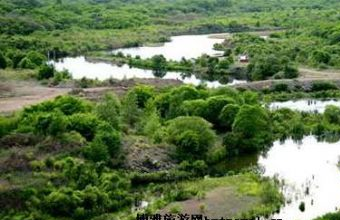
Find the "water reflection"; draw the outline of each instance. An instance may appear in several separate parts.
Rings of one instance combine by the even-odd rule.
[[[340,142],[334,143],[319,142],[314,136],[309,136],[298,142],[288,139],[284,143],[275,142],[273,146],[265,156],[260,156],[258,163],[264,170],[264,176],[277,177],[283,183],[282,192],[286,199],[286,204],[279,213],[274,216],[275,218],[288,219],[310,220],[325,213],[335,211],[336,207],[340,207],[340,172],[337,165],[339,160],[340,152]],[[305,212],[300,211],[299,206],[302,202],[305,203]]]
[[[333,142],[339,139],[339,134],[336,138],[334,135],[327,138],[323,137],[317,138],[313,136],[308,136],[298,140],[289,139],[276,141],[268,151],[262,154],[255,154],[228,159],[210,169],[216,175],[223,175],[223,171],[230,170],[236,171],[251,170],[256,170],[264,176],[277,178],[281,184],[281,190],[286,199],[286,203],[279,212],[272,217],[277,219],[294,220],[311,220],[319,216],[329,212],[333,212],[340,207],[340,171],[338,165],[340,157],[340,142]],[[300,211],[299,207],[302,202],[305,204],[305,212]],[[326,139],[332,141],[331,143],[319,141]]]
[[[203,54],[213,55],[223,55],[223,52],[214,50],[213,47],[215,43],[221,43],[225,40],[222,38],[214,38],[212,33],[209,35],[187,35],[175,36],[171,37],[171,41],[167,42],[160,46],[147,46],[128,48],[123,48],[114,50],[111,52],[116,53],[121,52],[126,55],[130,55],[134,57],[139,56],[143,59],[150,58],[156,55],[162,54],[167,60],[171,60],[180,61],[183,57],[187,59],[197,58]]]
[[[62,59],[58,61],[50,61],[51,65],[52,63],[58,71],[67,70],[72,74],[73,78],[80,79],[84,77],[92,79],[96,79],[103,80],[111,78],[122,80],[122,79],[139,78],[156,78],[152,70],[148,70],[131,67],[127,65],[118,66],[109,63],[101,62],[91,62],[86,60],[84,56],[78,57],[70,57]],[[170,71],[165,73],[162,79],[171,79],[180,80],[186,83],[195,85],[206,84],[209,88],[213,88],[218,87],[223,85],[217,81],[207,81],[199,79],[193,74],[189,75],[184,73]],[[246,83],[246,81],[239,80],[235,80],[227,85],[232,85],[237,84]]]
[[[334,105],[340,107],[340,101],[338,100],[325,100],[307,99],[304,99],[300,100],[291,100],[283,102],[274,102],[269,105],[270,110],[274,110],[282,108],[287,108],[303,112],[312,112],[323,113],[325,110],[327,105]]]

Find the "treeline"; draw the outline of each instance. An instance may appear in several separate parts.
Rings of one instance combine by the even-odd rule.
[[[0,48],[2,52],[15,48],[21,51],[38,50],[45,54],[50,50],[58,56],[56,57],[96,50],[107,50],[113,48],[139,45],[148,41],[155,42],[165,41],[172,34],[191,33],[229,32],[278,28],[298,28],[313,25],[308,21],[316,19],[320,22],[316,23],[322,26],[336,23],[336,16],[332,9],[338,7],[338,2],[321,0],[317,1],[286,1],[284,5],[277,1],[252,1],[250,5],[248,1],[220,0],[206,0],[202,1],[192,0],[160,1],[152,1],[148,0],[138,1],[107,0],[103,1],[85,0],[70,1],[60,0],[50,0],[46,1],[34,0],[24,0],[16,1],[2,0],[0,4]],[[332,38],[336,41],[336,34],[329,34]],[[316,34],[318,29],[314,29]]]

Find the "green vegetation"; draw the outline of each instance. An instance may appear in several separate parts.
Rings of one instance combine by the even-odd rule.
[[[111,93],[105,94],[97,100],[82,94],[83,98],[68,95],[28,107],[15,113],[0,117],[0,218],[6,220],[41,219],[48,220],[133,219],[137,213],[154,213],[170,206],[170,211],[174,213],[185,211],[184,207],[175,204],[189,199],[198,200],[199,212],[209,212],[209,203],[205,196],[218,189],[228,193],[229,198],[250,198],[252,202],[247,210],[240,209],[236,216],[246,217],[265,216],[277,211],[283,202],[277,181],[261,177],[253,171],[236,174],[235,170],[226,169],[216,175],[213,168],[219,163],[243,155],[250,155],[265,152],[275,140],[293,139],[300,140],[306,135],[315,135],[321,141],[331,136],[332,141],[338,141],[340,134],[340,107],[328,106],[324,114],[300,112],[284,109],[270,111],[264,104],[274,100],[285,100],[303,98],[340,98],[339,85],[326,79],[303,84],[291,79],[292,83],[276,82],[260,91],[238,90],[227,87],[208,89],[203,85],[197,87],[186,85],[174,87],[157,88],[152,86],[138,85],[128,89],[121,85],[119,95]],[[284,2],[275,0],[170,0],[73,0],[0,0],[0,79],[7,81],[39,80],[44,85],[88,88],[94,86],[115,84],[111,78],[107,82],[85,79],[72,81],[68,71],[57,71],[47,62],[51,59],[82,54],[98,59],[152,70],[154,75],[161,78],[169,71],[179,71],[188,76],[192,74],[201,79],[216,80],[225,83],[234,78],[251,80],[282,79],[298,78],[300,67],[323,69],[339,69],[339,2],[326,0],[288,0]],[[203,55],[194,59],[177,61],[167,60],[161,55],[146,59],[118,54],[107,54],[108,50],[123,47],[132,47],[150,43],[160,43],[168,41],[170,36],[180,34],[198,34],[232,32],[231,36],[226,36],[223,43],[214,45],[215,49],[223,51],[223,57]],[[338,219],[338,213],[325,215],[317,220]],[[140,205],[143,200],[150,202],[147,207],[141,209]],[[246,56],[249,61],[242,61],[239,56]],[[305,210],[305,204],[301,202],[300,211]],[[10,96],[4,86],[4,97]],[[218,178],[206,177],[222,175]]]
[[[331,214],[327,214],[321,217],[314,219],[317,220],[335,220],[339,219],[340,214],[338,213],[333,213]]]
[[[134,200],[155,198],[161,187],[167,193],[161,201],[151,204],[150,208],[161,209],[171,202],[198,196],[214,186],[199,183],[201,177],[211,172],[208,168],[219,162],[240,154],[247,154],[267,149],[274,140],[290,137],[300,139],[305,135],[312,133],[322,138],[330,134],[340,135],[339,107],[328,106],[325,114],[301,113],[285,109],[270,111],[261,105],[262,94],[248,91],[239,91],[229,88],[208,89],[203,87],[183,86],[165,88],[159,91],[150,86],[139,85],[132,88],[122,97],[118,97],[114,94],[106,94],[96,103],[71,96],[64,96],[29,107],[14,115],[0,118],[0,167],[5,167],[0,174],[4,182],[0,183],[1,203],[5,206],[0,215],[2,219],[22,218],[67,219],[91,219],[108,214],[118,216],[123,213],[130,215],[130,208]],[[266,215],[276,210],[282,202],[276,188],[270,187],[255,174],[246,174],[258,182],[256,188],[239,189],[243,193],[262,197],[259,206],[245,212],[244,216]],[[159,161],[150,155],[138,166],[126,169],[126,164],[132,159],[136,164],[141,153],[152,150],[165,158]],[[204,187],[197,189],[185,189],[181,186],[183,181],[189,181],[196,187]],[[143,137],[144,142],[134,146],[130,143],[137,137]],[[233,184],[232,179],[237,177],[230,177],[220,182]],[[131,157],[131,152],[138,150],[138,158]],[[175,181],[179,188],[166,188]],[[219,183],[219,179],[210,179],[212,183]],[[139,172],[140,166],[148,172]],[[21,204],[14,202],[20,197]],[[27,176],[24,183],[21,176]],[[23,150],[15,153],[18,148]],[[142,191],[147,192],[143,197]]]

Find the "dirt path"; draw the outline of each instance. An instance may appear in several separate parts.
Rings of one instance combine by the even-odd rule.
[[[105,93],[109,91],[114,92],[119,96],[124,95],[128,89],[136,85],[141,84],[146,84],[154,86],[157,88],[163,88],[163,87],[180,85],[183,83],[179,80],[163,79],[127,79],[129,80],[117,81],[114,85],[107,87],[99,87],[83,89],[73,89],[71,85],[70,88],[62,88],[42,86],[38,82],[34,81],[6,81],[0,82],[0,114],[5,114],[22,109],[23,107],[39,103],[46,100],[52,99],[60,95],[64,95],[70,93],[95,101]]]
[[[21,109],[25,106],[34,104],[50,99],[54,98],[60,95],[67,94],[72,89],[66,88],[51,88],[42,86],[37,84],[33,82],[12,82],[0,82],[0,113],[6,113]]]
[[[293,87],[295,86],[299,86],[306,90],[310,89],[313,82],[318,81],[330,81],[334,83],[340,87],[340,70],[318,70],[304,67],[300,67],[299,70],[299,77],[295,79],[288,79],[274,80],[268,79],[270,80],[265,80],[249,82],[244,84],[234,85],[235,88],[242,88],[255,90],[259,90],[271,88],[276,84],[280,83],[284,83],[289,85]]]

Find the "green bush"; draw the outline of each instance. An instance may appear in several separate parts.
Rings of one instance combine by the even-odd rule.
[[[65,115],[71,115],[77,113],[83,113],[91,111],[92,107],[89,103],[84,100],[71,96],[60,96],[56,98],[54,102],[55,108],[57,108],[61,110]]]
[[[236,153],[246,153],[251,152],[258,151],[264,148],[269,144],[270,144],[273,138],[271,122],[268,114],[265,109],[259,106],[243,105],[236,116],[235,120],[232,127],[232,133],[229,133],[224,139],[224,145],[226,146],[227,152]]]
[[[284,83],[278,83],[274,84],[274,85],[272,90],[276,92],[285,92],[289,91],[289,87],[288,84]]]
[[[176,146],[176,155],[179,160],[191,160],[204,159],[209,149],[214,145],[216,137],[215,134],[211,128],[211,124],[201,118],[197,117],[179,117],[168,122],[167,131],[168,137],[168,141]]]
[[[81,113],[77,113],[79,114],[74,114],[70,116],[69,117],[69,121],[68,130],[73,130],[81,134],[86,140],[90,141],[94,138],[99,122],[99,120],[95,115],[87,113],[88,114]]]
[[[153,87],[144,85],[137,85],[139,86],[135,86],[131,91],[130,89],[129,93],[133,93],[136,95],[137,103],[138,107],[140,108],[144,108],[149,99],[154,97],[155,94],[154,89]]]
[[[207,114],[207,110],[209,106],[208,107],[208,102],[202,99],[196,99],[198,100],[194,100],[184,101],[181,106],[181,107],[183,114],[183,115],[192,116],[199,116],[205,118]]]
[[[327,106],[324,113],[324,117],[327,122],[334,124],[336,124],[340,125],[340,108],[332,105],[328,105],[330,106]]]
[[[99,118],[100,119],[109,123],[112,127],[116,129],[120,129],[120,118],[121,106],[120,102],[118,98],[115,94],[111,94],[107,93],[101,101],[97,104],[96,108],[96,112]]]
[[[219,116],[220,125],[224,128],[228,130],[231,130],[233,124],[236,116],[240,108],[240,106],[235,104],[227,104],[222,110]]]
[[[18,125],[18,118],[16,117],[4,117],[0,116],[0,138],[8,134],[14,130]]]
[[[46,135],[56,136],[66,131],[66,129],[68,125],[68,121],[65,115],[64,115],[59,111],[53,111],[55,112],[47,113],[39,113],[34,124],[35,129],[37,133],[41,134]]]
[[[327,90],[336,90],[339,88],[336,85],[331,82],[313,82],[312,84],[311,91],[314,92],[322,91]]]
[[[7,62],[6,58],[3,54],[3,53],[0,52],[0,69],[5,69],[7,66]]]
[[[221,125],[219,118],[219,116],[221,112],[224,107],[225,106],[229,104],[233,104],[236,102],[231,98],[223,96],[214,96],[207,99],[207,103],[208,107],[206,111],[206,115],[205,119],[214,124],[215,126],[220,127]]]
[[[45,64],[46,65],[42,65],[39,69],[38,74],[38,80],[48,79],[54,77],[55,71],[54,66]]]

